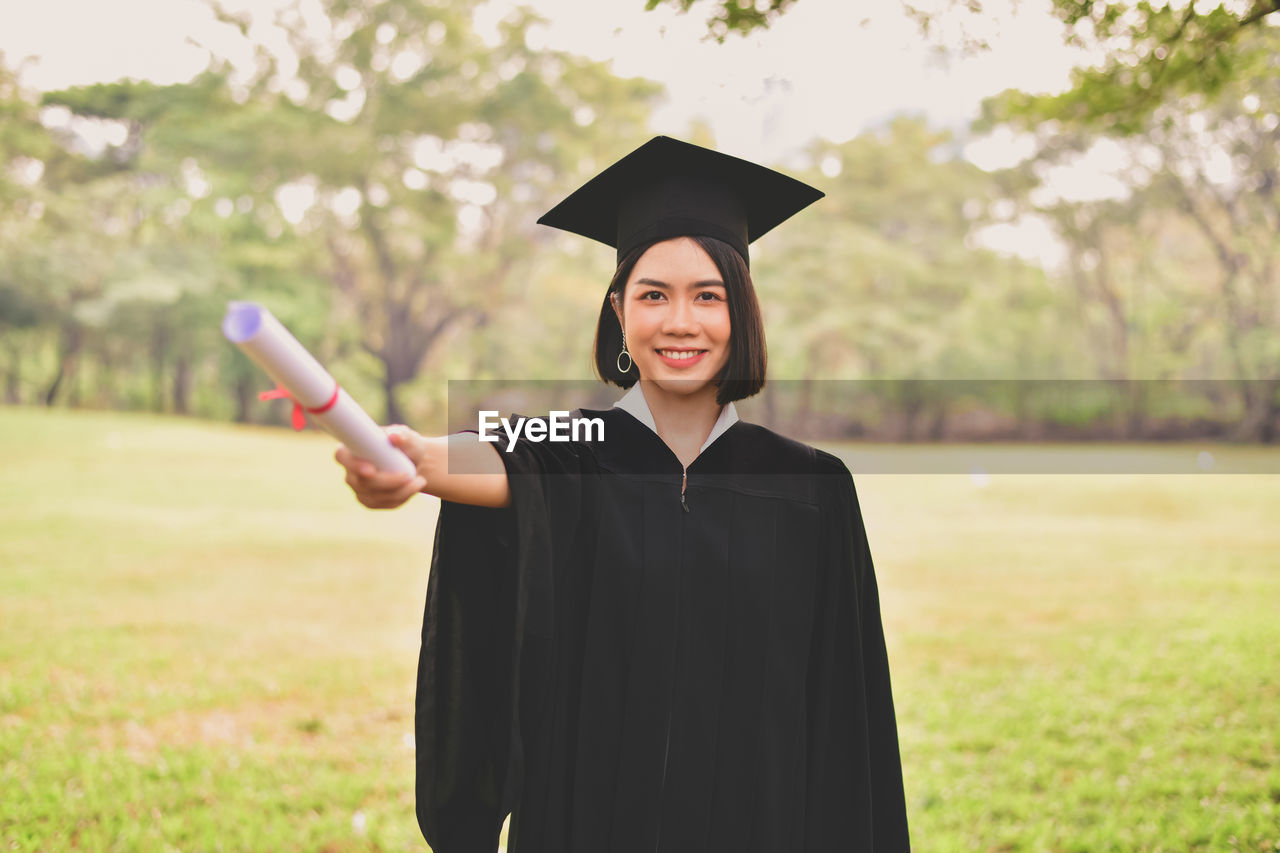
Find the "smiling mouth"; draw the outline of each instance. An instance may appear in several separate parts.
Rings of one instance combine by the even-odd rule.
[[[705,354],[708,350],[666,350],[660,349],[656,351],[663,357],[674,360],[689,360]]]

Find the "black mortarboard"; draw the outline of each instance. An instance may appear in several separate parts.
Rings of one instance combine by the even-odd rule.
[[[824,195],[821,191],[764,166],[660,135],[631,152],[583,185],[537,221],[541,224],[569,231],[617,248],[618,262],[635,246],[680,236],[710,236],[729,244],[749,263],[748,244]]]

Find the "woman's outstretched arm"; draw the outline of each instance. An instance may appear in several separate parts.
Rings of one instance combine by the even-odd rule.
[[[361,504],[372,509],[390,509],[398,507],[421,491],[452,502],[490,507],[503,507],[511,502],[505,467],[494,444],[480,441],[475,433],[461,433],[439,437],[425,437],[402,425],[386,427],[390,441],[408,456],[417,468],[415,476],[380,471],[369,461],[357,457],[344,445],[335,452],[335,460],[346,469],[346,481]]]

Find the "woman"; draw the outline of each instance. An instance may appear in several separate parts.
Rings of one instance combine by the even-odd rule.
[[[617,246],[619,265],[600,312],[595,363],[601,378],[630,389],[612,410],[579,412],[604,423],[604,439],[555,443],[521,440],[509,453],[468,434],[428,440],[400,426],[389,434],[417,465],[420,476],[404,481],[338,450],[349,483],[366,507],[393,507],[422,490],[443,498],[428,591],[418,683],[418,817],[436,853],[495,850],[503,818],[512,813],[509,849],[514,852],[907,850],[908,840],[897,737],[874,573],[850,474],[836,457],[739,420],[733,402],[755,394],[765,382],[765,341],[748,265],[748,243],[821,196],[816,190],[763,167],[660,136],[598,175],[539,221]]]

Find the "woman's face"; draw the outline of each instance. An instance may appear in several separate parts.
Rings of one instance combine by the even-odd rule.
[[[613,303],[625,333],[627,347],[642,379],[655,382],[666,391],[687,395],[701,390],[721,371],[729,358],[730,318],[725,288],[720,272],[708,254],[690,238],[680,237],[654,244],[639,258],[624,288],[622,299]]]

